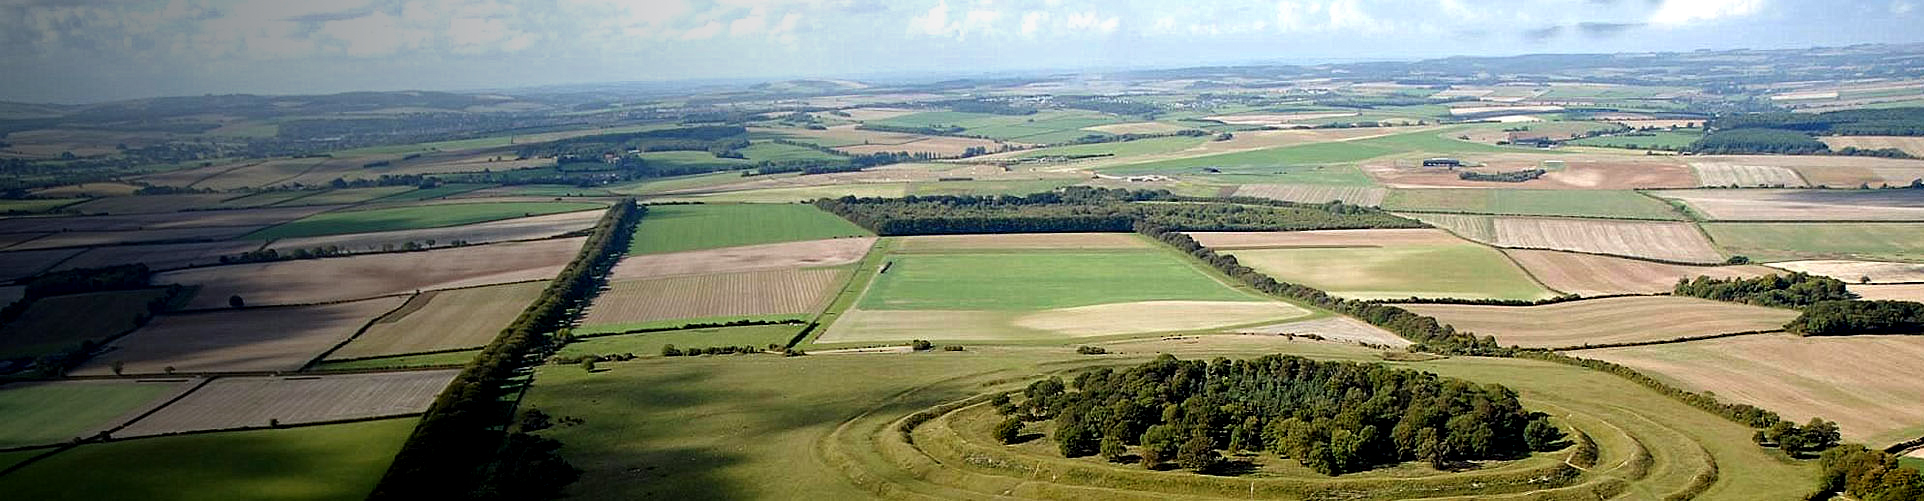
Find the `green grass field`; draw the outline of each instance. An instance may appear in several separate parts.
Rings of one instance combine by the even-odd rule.
[[[923,182],[909,184],[909,194],[914,195],[1023,195],[1053,191],[1058,188],[1081,183],[1083,179],[1041,179],[1037,180]]]
[[[1513,299],[1530,300],[1551,297],[1552,293],[1538,284],[1499,251],[1479,245],[1478,244],[1402,245],[1383,247],[1259,249],[1228,251],[1242,263],[1281,281],[1300,283],[1346,298],[1375,299],[1418,297]]]
[[[630,323],[617,323],[586,325],[575,328],[571,331],[577,335],[617,333],[646,329],[679,329],[690,324],[723,323],[740,320],[769,321],[797,320],[806,321],[810,315],[786,314],[775,314],[773,315],[756,315],[688,318]]]
[[[1035,310],[1138,301],[1169,300],[1253,301],[1258,299],[1220,284],[1183,261],[1158,250],[1097,252],[1034,252],[890,255],[888,270],[877,277],[857,307],[872,310]]]
[[[856,236],[871,236],[871,233],[840,218],[809,205],[793,204],[716,204],[712,205],[673,205],[651,206],[637,227],[629,252],[633,255]]]
[[[1640,149],[1683,149],[1704,136],[1701,129],[1667,130],[1636,133],[1649,135],[1621,135],[1601,136],[1568,141],[1571,145]]]
[[[575,341],[563,347],[557,354],[563,356],[630,354],[652,356],[660,354],[663,345],[673,345],[679,348],[693,348],[727,346],[744,346],[765,347],[771,343],[785,345],[805,326],[794,324],[707,328],[594,337]]]
[[[148,303],[166,296],[166,291],[159,289],[87,293],[42,298],[29,307],[20,317],[0,326],[0,358],[35,357],[73,349],[84,340],[100,341],[138,326],[138,317],[149,314]]]
[[[605,207],[605,204],[584,202],[496,202],[429,205],[322,213],[256,231],[240,238],[258,240],[443,227],[566,212],[589,210]]]
[[[108,422],[177,391],[184,383],[89,382],[19,383],[0,386],[0,420],[8,424],[0,429],[0,448],[61,443],[116,424]]]
[[[1166,153],[1187,149],[1202,144],[1210,139],[1205,137],[1188,137],[1177,136],[1145,139],[1133,141],[1090,144],[1050,147],[1024,151],[1016,156],[1020,158],[1030,158],[1054,156],[1078,156],[1107,154],[1120,157]]]
[[[478,190],[492,186],[487,184],[457,183],[444,184],[431,188],[415,189],[375,200],[381,202],[405,202],[427,200]]]
[[[594,374],[572,366],[541,366],[523,405],[551,414],[580,417],[585,423],[540,432],[564,442],[563,457],[585,471],[581,481],[567,488],[568,498],[585,500],[690,497],[740,499],[848,499],[872,496],[847,477],[858,474],[866,487],[952,498],[975,492],[987,496],[1019,484],[1028,492],[1053,492],[1067,497],[1101,499],[1100,491],[1051,491],[1051,478],[983,478],[979,467],[898,460],[905,450],[884,448],[877,437],[896,436],[897,419],[944,402],[1026,383],[1024,378],[1057,370],[1067,380],[1076,369],[1140,363],[1164,351],[1189,360],[1280,352],[1329,359],[1376,361],[1376,351],[1347,345],[1273,340],[1262,344],[1218,343],[1207,335],[1197,341],[1108,344],[1111,356],[1074,356],[1072,347],[971,347],[965,352],[792,357],[752,356],[657,359],[602,364]],[[1460,357],[1402,366],[1516,388],[1526,407],[1580,422],[1605,447],[1598,475],[1622,475],[1639,442],[1651,453],[1643,476],[1629,487],[1654,499],[1687,486],[1701,469],[1706,452],[1721,468],[1718,480],[1701,499],[1797,500],[1816,481],[1813,465],[1785,463],[1747,441],[1752,430],[1695,409],[1606,373],[1533,361]],[[1191,477],[1185,472],[1145,473],[1137,466],[1116,466],[1118,473],[1149,475],[1157,490],[1181,489],[1186,480],[1240,482],[1239,478]],[[1049,462],[1100,464],[1098,460],[1056,458]],[[1139,499],[1148,493],[1127,491],[1115,499]]]
[[[1448,189],[1394,189],[1385,200],[1383,207],[1389,210],[1491,214],[1610,217],[1643,219],[1682,220],[1683,216],[1661,201],[1631,191],[1585,190]]]
[[[163,500],[363,500],[374,488],[417,421],[407,418],[345,424],[151,438],[85,445],[30,464],[0,478],[0,491],[16,499],[53,500],[97,500],[120,499]]]
[[[1847,258],[1915,262],[1924,262],[1924,224],[1916,223],[1702,223],[1712,240],[1731,254],[1742,255],[1758,261]]]
[[[875,125],[906,127],[953,126],[964,127],[966,134],[1002,140],[1039,144],[1050,144],[1070,141],[1091,135],[1108,135],[1082,128],[1123,122],[1114,116],[1088,111],[1070,110],[1066,111],[1048,111],[1027,115],[1004,115],[943,111],[917,113],[866,122]]]
[[[638,195],[645,195],[677,190],[709,187],[741,182],[743,179],[739,172],[717,172],[713,173],[650,179],[606,187],[608,191],[619,194]],[[772,175],[761,179],[764,179],[783,175]]]
[[[278,203],[278,206],[311,205],[351,204],[389,197],[415,190],[412,186],[381,186],[383,187],[359,188],[332,190]]]
[[[1142,175],[1147,174],[1178,175],[1227,184],[1271,183],[1276,184],[1368,185],[1374,182],[1361,171],[1345,164],[1395,153],[1392,149],[1356,144],[1360,142],[1325,143],[1176,159],[1097,169],[1104,173],[1120,175]],[[1218,173],[1210,173],[1204,169],[1217,169]]]

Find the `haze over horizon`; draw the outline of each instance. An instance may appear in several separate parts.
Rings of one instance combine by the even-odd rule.
[[[16,77],[0,83],[0,101],[78,103],[142,97],[234,93],[293,94],[372,90],[449,90],[588,83],[706,79],[771,79],[936,72],[958,74],[1107,67],[1168,67],[1272,61],[1378,60],[1545,53],[1676,52],[1704,49],[1767,49],[1924,41],[1915,0],[1836,2],[1785,0],[1557,0],[1487,6],[1464,0],[1254,0],[1185,5],[1146,1],[1038,0],[675,0],[650,1],[590,0],[484,0],[261,2],[186,0],[126,3],[0,0],[0,28],[7,40],[0,61]]]

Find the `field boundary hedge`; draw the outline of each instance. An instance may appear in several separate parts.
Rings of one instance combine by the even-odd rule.
[[[411,302],[423,293],[417,292],[395,307],[366,321],[347,338],[341,341],[330,348],[312,358],[296,371],[305,371],[314,367],[322,362],[329,355],[339,350],[357,339],[371,328],[375,324],[390,315],[407,308]]]
[[[560,485],[532,485],[501,479],[519,471],[509,467],[505,473],[495,462],[508,436],[506,428],[515,402],[502,400],[513,393],[510,382],[524,366],[538,364],[541,352],[553,347],[551,332],[561,328],[600,287],[610,269],[624,255],[635,225],[647,210],[626,197],[609,208],[575,258],[521,314],[475,357],[432,403],[369,498],[373,500],[397,500],[468,498],[511,492],[540,492]],[[535,478],[534,481],[565,482],[572,479]]]
[[[1549,351],[1569,351],[1591,349],[1615,348],[1645,346],[1680,343],[1715,339],[1787,332],[1782,329],[1773,329],[1771,330],[1760,330],[1678,337],[1658,340],[1636,341],[1614,343],[1592,344],[1546,348]]]

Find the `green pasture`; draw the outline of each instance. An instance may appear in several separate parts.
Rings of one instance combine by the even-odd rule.
[[[1506,299],[1532,300],[1550,297],[1554,294],[1538,284],[1499,251],[1479,245],[1465,243],[1434,245],[1400,245],[1384,247],[1294,248],[1238,250],[1227,252],[1242,263],[1279,280],[1312,286],[1340,297],[1359,299],[1426,298]]]
[[[482,189],[491,186],[487,184],[454,183],[440,185],[432,188],[425,188],[408,191],[374,200],[378,202],[402,202],[419,201],[439,198]]]
[[[351,360],[325,361],[311,368],[318,371],[343,370],[397,369],[420,367],[464,365],[480,353],[480,349],[436,353],[392,356]]]
[[[89,200],[85,198],[55,198],[53,199],[10,199],[0,200],[0,213],[37,213],[51,211],[66,206]]]
[[[32,463],[0,478],[0,491],[14,498],[51,501],[130,499],[165,501],[210,500],[363,500],[371,493],[417,422],[413,417],[356,423],[148,438],[85,445]]]
[[[666,205],[650,206],[638,226],[629,250],[632,255],[845,237],[868,236],[873,234],[839,217],[822,211],[811,205],[795,204],[702,204],[698,205]]]
[[[1383,203],[1384,209],[1404,211],[1556,216],[1579,216],[1671,220],[1680,220],[1684,218],[1664,202],[1630,191],[1608,190],[1533,190],[1511,189],[1393,189]]]
[[[585,202],[493,202],[485,203],[438,204],[322,213],[256,231],[240,238],[259,240],[442,227],[601,208],[606,204]]]
[[[8,424],[0,429],[0,448],[62,443],[117,424],[110,422],[172,393],[189,383],[140,383],[129,381],[90,381],[86,382],[20,383],[0,385],[0,420]]]
[[[1863,259],[1914,262],[1924,262],[1924,223],[1825,223],[1702,223],[1712,240],[1730,254],[1746,256],[1756,261],[1776,261],[1806,259]]]
[[[1124,157],[1168,153],[1191,148],[1210,140],[1206,137],[1171,136],[1127,141],[1050,147],[1024,151],[1018,154],[1017,158],[1029,158],[1059,156],[1079,156],[1108,154],[1117,157]]]
[[[1065,252],[1043,251],[986,253],[892,255],[887,258],[887,271],[879,274],[856,307],[869,310],[1036,310],[1126,302],[1164,300],[1254,301],[1258,299],[1223,285],[1181,259],[1159,250],[1121,250],[1098,252]]]

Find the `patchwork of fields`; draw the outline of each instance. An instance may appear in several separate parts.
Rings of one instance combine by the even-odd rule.
[[[1415,214],[1415,218],[1468,239],[1506,248],[1559,250],[1641,258],[1680,263],[1719,263],[1725,260],[1721,251],[1694,224],[1682,223],[1559,218],[1499,217],[1473,215]]]
[[[1428,298],[1507,299],[1531,300],[1551,297],[1552,292],[1541,287],[1499,251],[1457,238],[1439,230],[1337,230],[1327,231],[1258,233],[1192,234],[1198,241],[1236,257],[1241,263],[1282,281],[1305,284],[1345,298],[1363,299]]]
[[[1778,330],[1799,313],[1792,310],[1761,307],[1684,297],[1647,296],[1593,299],[1530,307],[1429,304],[1403,305],[1406,310],[1433,317],[1462,331],[1495,336],[1501,344],[1537,348],[1562,348],[1596,345],[1661,341],[1680,338],[1747,332]]]
[[[629,254],[647,254],[842,237],[872,236],[868,232],[844,220],[808,205],[785,204],[773,205],[668,205],[651,207],[638,228]]]

